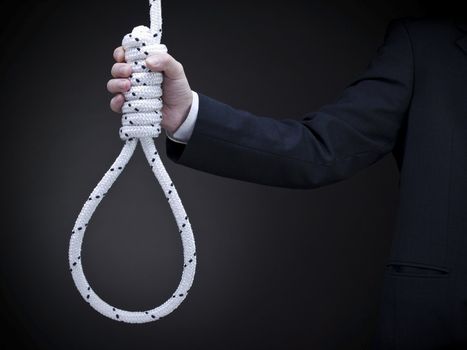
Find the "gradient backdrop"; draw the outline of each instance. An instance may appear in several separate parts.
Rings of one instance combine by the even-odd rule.
[[[383,268],[389,251],[398,198],[398,171],[391,155],[346,181],[313,190],[289,190],[225,179],[176,165],[165,157],[164,134],[156,141],[191,219],[197,243],[198,267],[194,285],[187,299],[175,312],[160,321],[143,325],[129,325],[108,320],[89,307],[77,292],[68,269],[68,244],[71,229],[85,199],[120,151],[119,116],[109,110],[106,83],[110,76],[113,49],[120,45],[121,38],[135,26],[149,23],[147,0],[79,1],[7,1],[2,3],[1,64],[3,208],[0,248],[1,317],[5,324],[0,339],[1,348],[84,349],[364,349],[369,344],[378,313]],[[416,1],[336,1],[268,1],[164,0],[163,5],[164,29],[163,40],[172,55],[183,63],[192,89],[251,112],[276,118],[297,118],[337,98],[348,82],[367,66],[382,41],[386,26],[392,18],[421,13]],[[107,302],[133,310],[155,307],[167,299],[178,284],[182,267],[182,246],[169,207],[139,148],[129,165],[97,211],[86,233],[82,264],[93,287]]]

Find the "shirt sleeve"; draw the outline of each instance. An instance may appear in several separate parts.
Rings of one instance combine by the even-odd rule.
[[[184,122],[180,125],[174,133],[171,133],[166,130],[166,134],[168,138],[175,142],[181,143],[183,144],[187,144],[193,132],[194,126],[197,118],[199,106],[199,98],[198,94],[194,91],[192,91],[193,99],[191,107],[187,117]]]

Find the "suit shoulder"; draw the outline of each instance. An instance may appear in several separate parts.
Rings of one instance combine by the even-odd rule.
[[[390,25],[397,25],[395,24],[403,25],[409,34],[418,35],[424,35],[436,33],[440,33],[452,31],[453,27],[453,22],[452,20],[428,16],[418,17],[412,16],[410,17],[403,17],[395,19],[391,21]]]

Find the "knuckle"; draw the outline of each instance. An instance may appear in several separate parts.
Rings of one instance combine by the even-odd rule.
[[[169,64],[171,59],[171,56],[169,54],[165,53],[163,55],[162,53],[159,59],[161,63],[161,65],[164,65],[165,66]]]
[[[172,56],[171,55],[167,53],[166,55],[167,63],[168,66],[171,67],[175,74],[183,74],[184,70],[184,69],[183,65]]]
[[[117,96],[116,96],[110,100],[110,106],[111,110],[117,113],[119,113],[121,111],[121,107],[117,100],[118,100]]]
[[[114,63],[111,69],[112,76],[113,75],[117,72],[118,68],[118,63]]]
[[[177,61],[176,64],[177,62],[177,70],[181,73],[185,72],[184,71],[184,67],[183,64]]]
[[[111,88],[112,80],[108,80],[110,81],[107,81],[106,87],[109,92],[110,92]]]
[[[123,47],[120,46],[115,49],[113,55],[116,61],[122,61],[123,58],[125,53]]]

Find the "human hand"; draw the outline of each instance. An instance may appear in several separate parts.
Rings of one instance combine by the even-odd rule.
[[[161,52],[152,54],[146,59],[146,66],[154,72],[162,72],[164,77],[162,85],[163,94],[162,98],[163,102],[161,126],[170,133],[174,133],[186,118],[191,107],[192,101],[192,92],[185,74],[182,64],[174,59],[170,54]],[[132,73],[131,65],[125,62],[125,53],[123,47],[118,47],[114,52],[113,56],[116,62],[111,69],[111,73],[113,78],[108,81],[107,86],[109,92],[116,95],[110,100],[110,106],[113,111],[120,114],[125,101],[123,93],[129,90],[131,86],[129,77]]]

